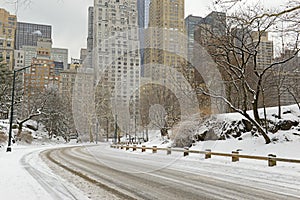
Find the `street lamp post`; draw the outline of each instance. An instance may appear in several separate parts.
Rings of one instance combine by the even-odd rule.
[[[15,81],[17,72],[19,72],[28,68],[32,66],[33,65],[29,65],[29,66],[24,67],[13,71],[13,81],[11,97],[11,101],[10,118],[9,135],[8,143],[7,152],[11,152],[12,150],[11,146],[12,134],[12,127],[13,119],[14,105],[14,101],[15,85]]]
[[[135,119],[134,124],[135,138],[135,143],[137,143],[137,135],[136,131],[137,133],[136,126],[136,122],[137,120],[135,115],[135,117],[134,121]]]
[[[107,116],[106,119],[106,133],[107,143],[109,140],[109,129],[108,131],[109,127],[109,121]]]

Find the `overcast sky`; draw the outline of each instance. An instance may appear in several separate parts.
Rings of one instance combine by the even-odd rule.
[[[87,13],[88,7],[93,5],[93,0],[19,0],[19,5],[17,10],[14,2],[18,0],[0,0],[0,6],[13,14],[17,14],[18,20],[22,22],[37,23],[52,25],[53,43],[54,47],[69,48],[69,57],[79,58],[80,47],[86,47],[87,27]],[[185,0],[185,16],[191,14],[204,17],[210,12],[209,6],[213,0]],[[21,1],[30,1],[30,4],[22,4]],[[269,0],[261,0],[264,1],[271,1]],[[278,1],[280,0],[273,0]]]

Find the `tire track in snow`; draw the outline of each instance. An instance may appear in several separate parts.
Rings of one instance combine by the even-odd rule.
[[[49,194],[53,199],[75,200],[79,200],[80,199],[76,197],[77,195],[72,193],[68,188],[63,182],[64,181],[49,172],[44,171],[40,170],[44,167],[38,167],[39,163],[33,161],[33,159],[36,155],[38,157],[39,152],[32,152],[30,153],[25,155],[20,161],[20,162],[24,167],[24,168]],[[82,197],[79,198],[82,199]]]

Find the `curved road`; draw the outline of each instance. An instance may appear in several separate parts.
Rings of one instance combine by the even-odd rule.
[[[262,171],[258,171],[235,167],[198,161],[196,166],[194,160],[184,158],[174,155],[168,156],[159,154],[127,152],[123,150],[111,149],[105,144],[101,144],[96,146],[90,146],[72,147],[43,151],[44,156],[51,161],[53,165],[57,165],[74,174],[82,181],[88,182],[96,187],[99,187],[114,195],[118,199],[161,199],[165,200],[184,199],[264,199],[300,199],[300,178],[296,176],[289,176],[282,174],[273,172],[269,174]],[[226,170],[226,175],[222,172]]]

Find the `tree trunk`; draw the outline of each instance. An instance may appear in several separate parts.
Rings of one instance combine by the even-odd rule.
[[[260,125],[261,125],[261,123],[258,111],[258,99],[254,100],[252,105],[254,118],[256,122]]]
[[[93,143],[94,141],[94,139],[92,133],[91,126],[89,126],[89,131],[90,139],[90,143]]]
[[[18,128],[17,138],[20,137],[21,133],[22,133],[23,123],[24,122],[20,122]]]
[[[278,98],[278,119],[279,119],[283,118],[281,116],[281,96],[279,93]]]
[[[146,128],[146,142],[148,142],[149,141],[148,128],[147,126]]]
[[[265,128],[267,134],[268,132],[268,126],[267,115],[265,101],[265,96],[264,89],[262,93],[263,103],[264,114]]]
[[[262,127],[257,121],[252,119],[247,113],[242,114],[252,123],[255,125],[258,130],[259,133],[264,137],[265,141],[266,145],[267,144],[271,143],[271,141],[269,137],[265,131],[264,131]]]

